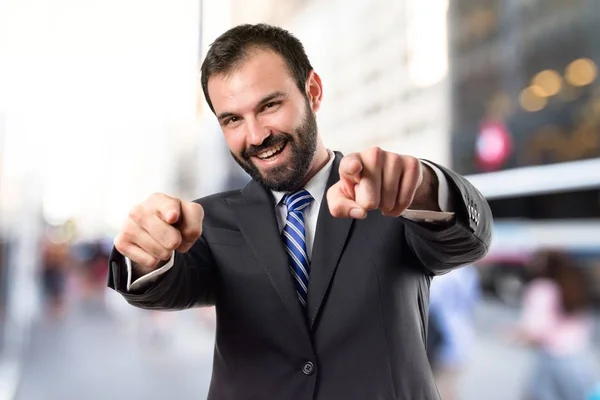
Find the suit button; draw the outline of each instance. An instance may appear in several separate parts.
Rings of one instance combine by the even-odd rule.
[[[312,362],[308,361],[303,365],[302,370],[302,372],[306,375],[311,375],[314,371],[314,365]]]

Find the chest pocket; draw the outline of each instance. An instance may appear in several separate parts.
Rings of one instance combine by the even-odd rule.
[[[221,283],[221,292],[223,296],[222,304],[231,306],[231,312],[252,315],[258,311],[270,310],[270,304],[256,301],[256,293],[267,293],[273,288],[260,263],[254,254],[240,231],[221,228],[206,227],[204,237],[218,266]],[[270,303],[279,304],[279,303],[270,301]]]
[[[211,245],[230,246],[235,247],[245,247],[246,242],[241,232],[236,230],[232,230],[221,228],[208,227],[203,234],[206,241],[208,243]]]

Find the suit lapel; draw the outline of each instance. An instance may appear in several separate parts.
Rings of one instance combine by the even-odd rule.
[[[313,328],[319,312],[326,295],[351,228],[353,224],[353,219],[346,219],[334,218],[330,213],[326,198],[326,190],[320,207],[311,262],[307,308],[309,323],[309,329]],[[326,188],[328,188],[339,181],[339,164],[342,157],[341,153],[336,153],[336,155],[328,181]]]
[[[242,196],[234,200],[228,200],[235,213],[240,230],[249,246],[256,256],[263,268],[275,290],[285,305],[289,314],[305,333],[308,333],[305,319],[297,296],[288,265],[288,259],[279,230],[275,213],[275,206],[271,194],[255,181],[251,181],[242,192]]]

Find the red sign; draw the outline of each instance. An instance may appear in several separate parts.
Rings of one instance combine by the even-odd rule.
[[[510,134],[502,122],[494,121],[487,121],[482,123],[476,143],[476,159],[480,167],[486,171],[497,170],[506,162],[512,150],[512,142]]]

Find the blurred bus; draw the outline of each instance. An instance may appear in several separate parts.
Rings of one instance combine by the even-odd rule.
[[[579,264],[589,275],[589,282],[597,300],[600,305],[600,159],[580,161],[514,169],[468,176],[469,180],[476,185],[488,200],[495,218],[493,243],[487,256],[478,263],[485,287],[505,303],[513,305],[518,304],[523,286],[528,280],[527,268],[531,255],[538,249],[551,247],[564,250],[577,258]]]

